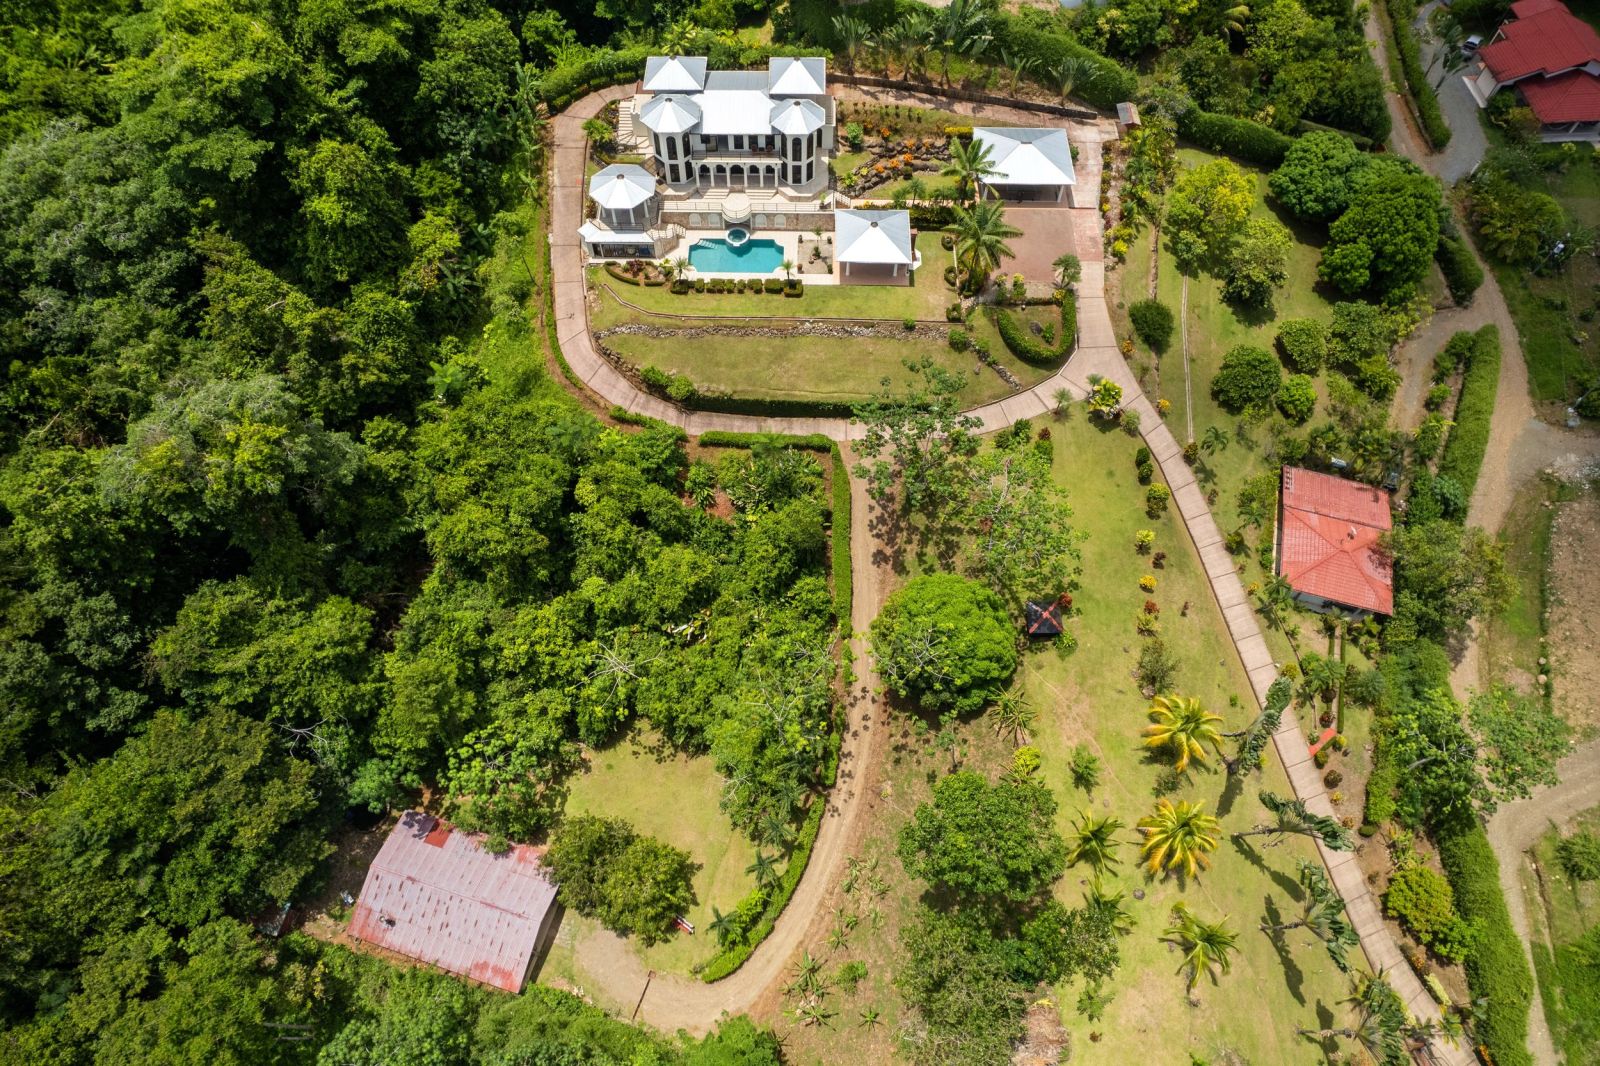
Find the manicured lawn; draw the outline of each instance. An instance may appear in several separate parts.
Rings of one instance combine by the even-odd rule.
[[[1143,511],[1143,489],[1134,481],[1134,441],[1119,432],[1102,432],[1076,412],[1071,423],[1053,423],[1057,477],[1072,496],[1078,527],[1086,531],[1081,588],[1073,594],[1079,649],[1065,658],[1050,650],[1028,656],[1024,668],[1028,695],[1041,712],[1034,740],[1044,754],[1044,774],[1063,804],[1058,822],[1065,833],[1079,808],[1114,814],[1128,824],[1125,839],[1136,838],[1132,825],[1154,805],[1153,785],[1165,761],[1149,759],[1137,742],[1148,704],[1133,675],[1141,644],[1132,623],[1146,597],[1161,605],[1161,635],[1180,664],[1175,687],[1226,718],[1226,728],[1241,728],[1254,713],[1248,686],[1195,554],[1174,511],[1152,522]],[[1187,1050],[1216,1062],[1230,1048],[1252,1063],[1319,1062],[1315,1048],[1294,1034],[1295,1026],[1314,1025],[1320,1009],[1337,1012],[1347,987],[1322,948],[1307,935],[1290,933],[1284,958],[1259,927],[1269,897],[1285,913],[1297,907],[1285,884],[1293,881],[1296,858],[1315,858],[1314,849],[1303,839],[1253,850],[1226,838],[1214,857],[1214,867],[1188,886],[1144,877],[1133,843],[1123,846],[1116,886],[1127,890],[1138,925],[1123,943],[1123,966],[1110,986],[1116,997],[1102,1021],[1091,1025],[1072,1010],[1079,988],[1057,990],[1076,1047],[1087,1048],[1090,1031],[1102,1033],[1093,1061],[1137,1062],[1159,1047],[1164,1057],[1180,1061]],[[1233,973],[1200,987],[1200,1008],[1185,1006],[1178,955],[1158,939],[1172,905],[1181,898],[1205,919],[1223,918],[1241,935]],[[1242,831],[1263,818],[1256,796],[1263,789],[1288,795],[1288,785],[1274,755],[1269,754],[1263,774],[1225,793],[1226,775],[1199,773],[1172,797],[1200,801],[1223,818],[1224,831]],[[1071,750],[1080,743],[1094,751],[1105,766],[1102,783],[1090,796],[1072,788],[1067,771]],[[1156,570],[1132,548],[1136,529],[1154,529],[1157,549],[1169,552],[1164,569]],[[1073,869],[1059,886],[1064,899],[1077,904],[1085,871]],[[1156,592],[1148,596],[1137,585],[1143,573],[1157,577]]]
[[[1521,877],[1535,931],[1532,948],[1545,1014],[1557,1047],[1564,1055],[1567,1066],[1593,1066],[1600,1061],[1600,982],[1595,979],[1592,963],[1586,964],[1575,944],[1586,932],[1600,926],[1600,882],[1575,882],[1568,878],[1555,853],[1559,833],[1552,829],[1532,850],[1532,863],[1524,861]],[[1574,825],[1600,833],[1600,808],[1592,808],[1578,815]]]
[[[658,745],[654,737],[637,735],[591,755],[589,770],[572,777],[565,811],[623,818],[639,831],[687,851],[701,867],[694,880],[698,904],[686,915],[699,931],[694,937],[680,933],[665,943],[638,950],[650,968],[687,974],[693,965],[716,954],[716,939],[707,932],[713,904],[727,913],[755,886],[745,870],[755,856],[751,842],[732,828],[719,806],[722,785],[709,758],[692,758],[654,750]]]
[[[1060,804],[1058,824],[1065,833],[1081,809],[1114,814],[1127,824],[1111,882],[1125,890],[1136,928],[1121,941],[1122,966],[1108,985],[1115,997],[1102,1020],[1091,1024],[1075,1010],[1080,984],[1057,988],[1051,998],[1071,1032],[1075,1063],[1189,1062],[1188,1052],[1213,1062],[1308,1064],[1326,1061],[1320,1049],[1295,1035],[1295,1028],[1342,1017],[1348,983],[1309,934],[1291,932],[1282,953],[1258,928],[1270,898],[1288,922],[1295,916],[1295,861],[1316,856],[1306,840],[1249,850],[1225,838],[1210,869],[1188,885],[1143,876],[1132,824],[1154,806],[1153,784],[1164,763],[1146,758],[1137,741],[1148,704],[1132,676],[1141,642],[1132,624],[1146,597],[1160,604],[1163,635],[1180,664],[1176,687],[1225,717],[1230,729],[1245,724],[1249,690],[1195,555],[1175,514],[1150,521],[1134,471],[1135,440],[1089,423],[1080,406],[1065,420],[1035,420],[1035,429],[1048,425],[1054,441],[1055,477],[1068,491],[1075,527],[1084,533],[1081,585],[1074,592],[1076,651],[1041,648],[1026,655],[1018,676],[1039,716],[1030,740],[1043,752],[1042,772]],[[799,1062],[876,1062],[894,1059],[893,1030],[903,1019],[891,979],[902,963],[897,924],[908,916],[918,891],[894,856],[895,834],[950,762],[895,714],[887,723],[890,754],[864,855],[875,857],[892,887],[883,901],[843,900],[847,910],[875,906],[886,919],[880,931],[863,922],[847,950],[821,953],[830,972],[845,957],[866,960],[871,976],[858,994],[829,998],[839,1015],[829,1031],[781,1025]],[[1186,1005],[1177,953],[1160,940],[1172,905],[1181,898],[1205,919],[1222,919],[1240,936],[1232,973],[1199,988],[1199,1007]],[[1199,773],[1174,797],[1204,801],[1230,832],[1248,828],[1263,817],[1256,795],[1263,789],[1288,794],[1285,776],[1269,749],[1265,771],[1225,797],[1225,775]],[[1011,744],[981,718],[965,726],[964,766],[995,777],[1009,762]],[[1103,762],[1102,784],[1089,796],[1073,788],[1067,767],[1071,751],[1079,743],[1091,748]],[[1162,570],[1134,552],[1134,532],[1151,527],[1168,558]],[[1056,893],[1071,907],[1081,903],[1089,874],[1077,866],[1059,881]],[[869,1030],[859,1025],[859,1010],[867,1006],[883,1011],[884,1025]],[[936,559],[908,553],[908,571],[936,568]],[[1157,577],[1156,593],[1147,596],[1137,584],[1144,573]]]
[[[686,374],[702,393],[723,393],[746,397],[848,402],[867,399],[880,392],[882,379],[888,377],[894,389],[913,380],[903,361],[928,356],[967,383],[959,396],[970,407],[1011,394],[1013,390],[991,369],[980,366],[971,352],[957,354],[942,340],[903,339],[895,336],[848,337],[796,336],[790,338],[723,336],[693,338],[678,342],[650,336],[612,335],[604,341],[635,366],[653,365],[666,372]],[[980,317],[973,323],[973,333],[988,342],[998,364],[1006,367],[1026,388],[1049,375],[1053,369],[1030,366],[1009,355],[993,326]],[[686,320],[657,320],[659,325],[696,325]]]

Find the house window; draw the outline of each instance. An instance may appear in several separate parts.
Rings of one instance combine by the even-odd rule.
[[[669,167],[669,182],[675,184],[679,182],[680,178],[679,176],[680,172],[678,167],[676,165]]]
[[[678,160],[678,143],[676,137],[668,138],[666,143],[667,149],[666,158],[671,161]]]
[[[806,180],[808,183],[813,179],[815,166],[814,162],[808,162],[806,166]]]
[[[791,139],[791,150],[790,154],[792,158],[798,158],[801,154],[801,145],[800,138],[796,137]]]
[[[740,151],[744,150],[744,135],[735,135],[733,139],[733,150]]]

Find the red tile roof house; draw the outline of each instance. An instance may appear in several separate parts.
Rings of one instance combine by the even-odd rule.
[[[426,814],[408,810],[400,819],[371,864],[348,928],[352,940],[390,950],[508,992],[520,992],[534,960],[541,955],[560,920],[555,885],[538,862],[542,849],[517,844],[501,855],[484,850],[481,836],[457,830]]]
[[[1540,138],[1544,142],[1583,141],[1600,144],[1600,33],[1570,12],[1560,0],[1518,0],[1510,6],[1515,19],[1504,23],[1491,41],[1478,51],[1479,67],[1465,75],[1466,84],[1480,107],[1487,107],[1490,98],[1503,88],[1518,91],[1541,125]]]
[[[1298,600],[1319,611],[1334,607],[1363,616],[1372,614],[1391,615],[1393,608],[1392,562],[1379,541],[1392,527],[1389,494],[1378,487],[1296,467],[1283,467],[1275,570],[1287,581]]]

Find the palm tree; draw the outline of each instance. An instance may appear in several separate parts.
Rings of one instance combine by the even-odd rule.
[[[1377,975],[1360,975],[1353,982],[1351,998],[1347,1001],[1355,1008],[1354,1024],[1343,1028],[1327,1028],[1316,1030],[1301,1028],[1296,1031],[1319,1042],[1331,1039],[1352,1040],[1361,1046],[1375,1062],[1410,1062],[1412,1047],[1425,1045],[1442,1035],[1454,1042],[1460,1031],[1459,1024],[1452,1014],[1445,1014],[1445,1024],[1415,1021],[1402,1000],[1381,974]]]
[[[950,85],[950,62],[954,53],[980,54],[993,39],[989,29],[989,15],[981,0],[951,0],[950,4],[934,15],[929,42],[942,56],[942,76],[945,87]]]
[[[1105,889],[1096,875],[1091,880],[1085,899],[1086,907],[1109,914],[1111,927],[1118,935],[1130,935],[1133,927],[1133,917],[1125,906],[1126,892],[1119,889],[1114,891]]]
[[[926,46],[933,35],[931,10],[920,6],[894,27],[891,35],[895,52],[901,61],[903,78],[910,80],[913,76],[922,72],[927,53]]]
[[[1300,689],[1300,698],[1303,703],[1309,703],[1318,696],[1326,703],[1331,703],[1347,672],[1345,664],[1333,659],[1324,657],[1315,653],[1308,653],[1301,662],[1302,678]]]
[[[1218,10],[1214,16],[1219,24],[1219,31],[1225,42],[1230,40],[1232,35],[1241,35],[1245,33],[1246,25],[1251,16],[1251,10],[1247,5],[1239,4]]]
[[[1014,743],[1020,745],[1027,742],[1029,730],[1038,716],[1036,711],[1014,687],[1001,694],[996,703],[993,713],[996,733],[1003,736],[1008,732],[1012,735]]]
[[[1300,799],[1286,800],[1270,792],[1264,792],[1259,796],[1263,806],[1274,815],[1275,822],[1259,824],[1249,830],[1233,833],[1234,837],[1239,839],[1260,835],[1273,835],[1281,839],[1288,835],[1302,835],[1320,839],[1325,846],[1334,851],[1352,851],[1355,844],[1348,829],[1335,819],[1311,812]]]
[[[979,202],[969,209],[961,206],[954,207],[956,222],[946,229],[955,235],[955,251],[958,269],[964,267],[964,277],[971,288],[978,288],[998,266],[1003,259],[1013,257],[1014,253],[1004,240],[1020,235],[1021,231],[1005,223],[1003,207],[997,202]]]
[[[1138,822],[1137,827],[1145,835],[1140,850],[1150,874],[1181,868],[1185,876],[1193,876],[1211,864],[1207,855],[1218,847],[1219,820],[1203,812],[1203,803],[1173,802],[1164,798],[1158,801],[1155,811]]]
[[[850,74],[854,72],[857,59],[868,35],[868,27],[860,20],[845,14],[833,16],[832,23],[835,35],[840,43],[840,49],[844,57],[846,69]]]
[[[1346,918],[1344,901],[1329,882],[1320,862],[1300,860],[1298,864],[1298,882],[1306,892],[1299,918],[1291,922],[1273,923],[1263,921],[1261,929],[1275,938],[1290,930],[1302,928],[1309,930],[1324,944],[1333,962],[1343,972],[1349,972],[1348,950],[1359,944],[1359,938]]]
[[[1075,88],[1091,86],[1100,76],[1099,68],[1087,57],[1069,57],[1062,60],[1050,70],[1050,78],[1060,94],[1060,102],[1064,106]]]
[[[712,910],[713,918],[709,925],[710,931],[715,935],[719,946],[725,946],[733,931],[732,915],[726,915],[713,905]]]
[[[1287,581],[1280,575],[1274,575],[1258,592],[1258,610],[1270,626],[1284,633],[1291,645],[1291,649],[1298,661],[1299,655],[1297,645],[1288,622],[1289,613],[1293,605],[1293,592]]]
[[[963,140],[955,137],[950,143],[950,159],[940,172],[942,177],[953,177],[957,179],[958,195],[963,199],[970,197],[976,200],[978,182],[998,173],[993,162],[991,145],[972,139]]]
[[[1224,720],[1219,716],[1206,712],[1197,698],[1172,695],[1157,696],[1153,700],[1148,713],[1153,722],[1143,729],[1145,747],[1154,750],[1168,749],[1175,753],[1174,768],[1180,772],[1186,771],[1191,760],[1204,764],[1206,760],[1205,747],[1209,744],[1220,756],[1222,735],[1217,727]]]
[[[1031,73],[1038,65],[1037,58],[1030,54],[1014,54],[1002,48],[999,54],[1000,64],[1010,72],[1009,95],[1017,97],[1020,80],[1023,76]]]
[[[1064,289],[1077,283],[1081,278],[1082,267],[1080,259],[1075,254],[1068,252],[1059,256],[1051,263],[1056,273],[1057,286]]]
[[[786,281],[792,281],[792,273],[795,267],[795,263],[788,259],[784,259],[780,264],[780,268],[784,270],[786,277]]]
[[[1230,441],[1227,433],[1216,425],[1210,425],[1203,436],[1199,446],[1204,453],[1211,455],[1225,450],[1229,447]]]
[[[1110,815],[1097,818],[1085,809],[1074,824],[1074,835],[1069,839],[1067,856],[1069,864],[1087,863],[1097,874],[1119,862],[1114,853],[1117,845],[1116,834],[1125,827],[1122,821]]]
[[[753,862],[747,867],[745,872],[753,877],[760,888],[768,888],[779,879],[776,857],[761,851],[757,851]]]
[[[1202,974],[1211,974],[1214,983],[1218,974],[1227,974],[1231,968],[1231,957],[1237,946],[1238,934],[1228,929],[1225,924],[1226,918],[1218,922],[1205,922],[1196,917],[1182,901],[1174,905],[1172,912],[1172,924],[1166,929],[1164,938],[1177,944],[1186,952],[1180,968],[1187,970],[1187,990],[1191,995]]]

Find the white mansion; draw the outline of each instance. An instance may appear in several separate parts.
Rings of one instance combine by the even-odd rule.
[[[625,152],[643,157],[641,162],[612,163],[591,176],[587,189],[593,212],[578,230],[589,260],[674,259],[695,276],[771,275],[785,263],[801,268],[804,233],[829,235],[811,240],[809,266],[802,270],[808,283],[908,284],[921,261],[907,211],[862,204],[863,210],[831,207],[830,170],[836,146],[837,105],[828,92],[825,58],[771,58],[765,71],[714,71],[704,57],[657,56],[648,59],[636,93],[618,103],[617,141]],[[975,129],[992,154],[994,169],[982,182],[984,195],[1071,207],[1075,173],[1064,129]]]

